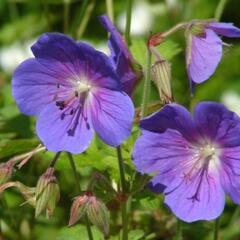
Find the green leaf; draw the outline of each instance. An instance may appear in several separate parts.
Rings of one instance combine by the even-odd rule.
[[[83,240],[88,239],[87,231],[85,226],[81,225],[77,225],[69,228],[67,227],[62,228],[60,231],[57,235],[56,240],[77,240],[81,239]],[[102,240],[104,239],[101,233],[97,228],[93,226],[91,228],[93,235],[94,240]]]
[[[129,233],[129,240],[139,240],[143,238],[144,236],[144,231],[139,229],[135,229],[137,230],[131,230]]]
[[[30,151],[36,147],[39,143],[40,142],[36,139],[18,139],[16,140],[4,140],[0,141],[0,159],[7,158],[14,156],[18,154],[24,153]]]

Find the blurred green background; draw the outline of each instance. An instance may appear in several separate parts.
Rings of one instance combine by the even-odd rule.
[[[22,115],[19,111],[11,94],[11,76],[17,65],[27,58],[31,57],[30,46],[38,38],[41,33],[52,31],[66,33],[78,40],[88,41],[97,48],[107,53],[107,34],[98,21],[98,16],[107,12],[106,0],[0,0],[0,161],[4,162],[19,154],[29,151],[39,144],[34,128],[35,119]],[[67,227],[70,208],[73,198],[77,195],[77,191],[68,160],[63,153],[56,166],[58,180],[61,190],[61,198],[57,208],[52,218],[48,219],[43,215],[34,220],[34,209],[27,204],[20,205],[25,201],[16,189],[9,189],[0,196],[0,240],[6,239],[17,240],[25,239],[42,240],[56,239],[61,240],[87,240],[86,230],[82,222],[71,228]],[[222,101],[230,108],[240,114],[240,39],[222,39],[227,43],[234,44],[230,47],[224,47],[224,52],[222,60],[215,73],[206,83],[196,87],[195,97],[190,98],[188,81],[185,68],[185,40],[183,31],[179,31],[164,42],[159,48],[160,53],[172,63],[172,81],[173,91],[176,101],[190,108],[199,101],[204,100]],[[165,31],[181,21],[188,21],[192,19],[204,19],[213,17],[219,0],[133,0],[131,36],[132,40],[131,50],[137,61],[145,67],[146,49],[145,44],[150,31],[154,33]],[[145,189],[133,196],[130,214],[130,240],[151,239],[172,239],[176,231],[176,219],[162,203],[162,196],[156,195]],[[113,182],[119,182],[119,175],[115,149],[103,145],[96,137],[91,146],[86,153],[74,157],[81,180],[81,187],[85,188],[93,172],[101,172]],[[45,152],[36,155],[20,170],[15,171],[12,180],[17,180],[29,186],[35,186],[39,176],[44,172],[53,157],[53,153]],[[240,213],[237,207],[228,198],[226,207],[221,219],[220,239],[229,240],[235,240],[240,239]],[[119,231],[121,227],[121,221],[119,215],[119,206],[109,193],[100,186],[96,194],[105,201],[111,212],[111,239],[119,239]],[[213,222],[198,222],[193,224],[183,224],[184,239],[212,239]],[[240,28],[239,0],[228,0],[221,18],[221,22],[232,22]],[[123,156],[127,163],[127,178],[131,180],[134,170],[131,160],[131,149],[138,133],[137,126],[134,126],[132,135],[123,146]],[[124,31],[126,8],[126,0],[114,0],[113,5],[114,21],[120,32]],[[137,108],[141,104],[143,80],[141,80],[134,93],[134,101]],[[151,102],[159,99],[156,87],[152,83],[151,92]],[[94,240],[103,239],[101,233],[93,226]]]

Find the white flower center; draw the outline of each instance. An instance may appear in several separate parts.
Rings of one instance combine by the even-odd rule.
[[[217,146],[211,143],[209,145],[209,143],[200,147],[198,147],[197,151],[195,156],[197,157],[201,166],[206,165],[208,165],[208,169],[212,169],[213,170],[217,168],[219,166],[220,160],[219,158],[221,151]]]
[[[86,81],[82,81],[78,80],[77,82],[76,80],[76,90],[79,94],[90,90],[91,89],[91,85],[87,82]]]

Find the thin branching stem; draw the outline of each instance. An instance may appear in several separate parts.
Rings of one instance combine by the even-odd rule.
[[[219,231],[220,219],[221,218],[217,218],[215,221],[214,225],[214,229],[213,240],[218,240]]]
[[[223,13],[223,12],[228,0],[220,0],[216,9],[214,18],[218,21],[220,20]]]
[[[143,92],[142,102],[141,109],[141,115],[140,117],[141,119],[146,116],[146,107],[148,103],[150,91],[151,77],[151,58],[152,54],[149,48],[147,48],[146,65],[146,71],[144,83]]]
[[[76,166],[72,155],[71,153],[67,152],[67,153],[70,163],[75,179],[75,180],[79,194],[81,191],[81,189],[79,176],[77,172]],[[90,223],[87,217],[87,215],[85,219],[87,231],[89,240],[93,240],[93,235],[91,229]]]
[[[50,164],[50,167],[54,167],[57,161],[60,156],[61,152],[57,152],[53,159],[52,160]]]
[[[127,10],[126,19],[125,34],[125,39],[128,46],[132,45],[131,44],[130,31],[131,33],[131,25],[132,9],[132,1],[134,0],[127,0]]]
[[[121,206],[122,224],[123,227],[122,232],[122,240],[128,240],[128,222],[127,205],[127,196],[126,198],[127,190],[127,185],[125,177],[125,171],[124,162],[122,156],[121,148],[119,145],[117,148],[117,152],[119,167],[120,175],[121,187],[121,191],[123,196],[123,200],[121,202]]]

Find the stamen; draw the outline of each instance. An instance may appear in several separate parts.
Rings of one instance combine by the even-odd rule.
[[[64,121],[64,119],[66,115],[65,113],[62,113],[60,117],[62,121],[63,119]]]
[[[56,101],[56,106],[58,106],[60,110],[63,110],[65,106],[64,101]]]

